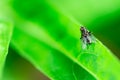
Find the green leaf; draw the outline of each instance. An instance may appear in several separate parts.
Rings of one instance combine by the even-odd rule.
[[[15,18],[16,22],[16,27],[12,41],[13,46],[17,47],[17,50],[21,52],[19,53],[24,57],[30,61],[40,70],[45,74],[52,79],[59,80],[75,80],[80,80],[82,76],[83,78],[81,79],[93,80],[91,79],[104,80],[119,80],[120,78],[119,76],[120,72],[120,65],[119,61],[101,42],[96,39],[95,43],[93,43],[90,45],[88,45],[88,48],[83,49],[82,46],[83,45],[80,39],[79,40],[80,36],[79,28],[80,24],[66,15],[62,14],[62,12],[58,11],[55,7],[47,3],[47,1],[41,1],[37,0],[33,1],[31,1],[17,0],[13,1],[13,6],[14,10],[18,13],[20,17]],[[23,18],[25,19],[20,19]]]
[[[12,33],[13,26],[12,21],[9,15],[10,15],[10,13],[7,5],[6,4],[6,0],[0,0],[0,80],[1,80],[3,70],[5,62],[6,57],[8,52],[9,45]]]
[[[2,18],[0,16],[0,78],[1,80],[1,76],[2,74],[3,68],[5,61],[8,51],[8,49],[11,37],[12,31],[12,26],[10,22],[8,22]]]
[[[15,49],[19,50],[20,54],[21,55],[27,59],[38,68],[38,70],[42,71],[45,74],[51,79],[54,80],[76,80],[78,79],[87,80],[85,79],[90,80],[95,80],[95,78],[81,67],[75,63],[67,57],[60,51],[52,47],[47,44],[42,42],[42,41],[37,40],[36,38],[32,37],[20,29],[19,28],[15,28],[14,33],[13,39],[12,43]]]

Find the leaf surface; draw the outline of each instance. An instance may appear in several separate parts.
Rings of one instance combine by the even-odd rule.
[[[11,23],[8,22],[3,20],[4,19],[0,18],[0,79],[2,74],[3,68],[5,61],[8,51],[8,49],[11,37],[12,31],[12,27]]]
[[[42,71],[48,76],[52,79],[58,80],[62,80],[64,75],[62,75],[64,71],[68,69],[68,65],[71,68],[73,65],[73,69],[72,73],[74,73],[74,77],[76,77],[76,80],[81,78],[81,75],[78,73],[80,72],[81,74],[81,70],[78,70],[83,68],[83,74],[85,70],[86,71],[88,72],[86,76],[85,74],[85,79],[89,72],[92,76],[93,77],[89,79],[108,80],[119,80],[120,78],[119,76],[120,72],[120,66],[119,62],[115,56],[99,41],[96,39],[95,43],[93,43],[90,45],[88,45],[88,48],[83,49],[82,46],[83,45],[80,39],[79,40],[80,36],[79,28],[80,24],[78,22],[59,11],[54,6],[50,4],[49,5],[47,1],[42,1],[36,0],[34,1],[14,0],[13,5],[14,10],[19,14],[19,17],[15,18],[16,22],[16,27],[15,32],[13,38],[13,44],[15,47],[19,47],[16,49],[19,50],[21,55],[22,55],[27,59],[31,61]],[[54,71],[58,70],[63,67],[64,67],[63,72],[58,73],[60,72],[59,71],[55,74],[54,75]],[[49,66],[53,66],[48,68],[42,67],[44,66],[48,67],[48,62],[47,64],[48,59],[50,62]],[[71,70],[70,68],[67,72],[70,73],[71,77],[73,77],[73,75],[71,75]],[[29,39],[25,34],[29,35],[31,37],[33,37]],[[65,57],[65,58],[62,62],[62,57],[60,57],[61,55]],[[69,60],[70,58],[70,62],[69,61],[64,63],[65,60]],[[78,71],[74,70],[77,66]],[[74,64],[68,64],[72,62],[76,63]],[[59,57],[61,58],[57,58],[58,60],[55,59],[55,57]],[[62,76],[58,77],[58,74]],[[67,76],[66,78],[63,80],[67,80]],[[87,80],[90,78],[88,76]],[[40,62],[38,64],[37,60],[38,61]],[[19,30],[21,31],[23,32],[19,32]],[[25,33],[24,35],[23,33],[24,31]],[[48,58],[47,62],[46,58]],[[57,63],[57,67],[55,66]],[[35,39],[32,41],[30,40]],[[36,43],[39,42],[40,40],[40,43]],[[22,34],[22,39],[21,37]],[[52,68],[54,67],[55,69]],[[51,70],[50,72],[48,71]]]

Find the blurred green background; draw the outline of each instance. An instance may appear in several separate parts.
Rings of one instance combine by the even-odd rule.
[[[91,31],[92,31],[93,34],[114,53],[117,58],[120,58],[120,0],[46,0],[46,2],[53,6],[53,7],[59,11],[64,14],[85,26]],[[32,64],[27,61],[17,54],[17,52],[10,46],[9,52],[6,62],[3,76],[3,80],[49,80],[49,79],[37,70],[36,69],[36,68],[32,66]],[[29,4],[27,3],[34,3],[34,5],[38,5],[38,10],[34,7],[31,6],[33,13],[31,13],[24,18],[31,19],[30,17],[35,17],[33,16],[35,15],[41,14],[46,14],[47,15],[46,12],[42,11],[35,12],[33,11],[39,10],[39,7],[44,6],[46,6],[46,8],[48,11],[47,13],[49,14],[53,13],[52,12],[47,5],[42,4],[40,5],[36,2],[40,0],[25,0],[27,1],[21,0],[13,0],[15,3],[13,4],[16,9],[19,9],[18,13],[19,12],[23,10],[27,13],[26,9],[29,8]],[[42,23],[42,20],[44,18],[49,18],[47,17],[49,16],[45,17],[44,15],[42,16],[44,17],[41,20],[41,22],[44,26],[44,23]],[[24,3],[22,4],[27,6],[25,7],[20,7],[21,3]],[[15,4],[19,2],[20,4],[17,8]],[[26,16],[21,13],[20,15],[24,17],[24,16]],[[56,17],[58,16],[56,15],[52,14]],[[34,18],[33,19],[33,21],[35,21]],[[22,66],[23,65],[25,66]]]

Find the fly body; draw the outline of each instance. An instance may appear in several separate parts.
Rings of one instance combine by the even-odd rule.
[[[91,44],[92,43],[91,38],[91,32],[88,31],[85,27],[81,27],[80,29],[81,33],[81,38],[79,39],[82,39],[85,44]]]

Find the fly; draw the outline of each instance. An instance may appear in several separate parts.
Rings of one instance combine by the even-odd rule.
[[[81,32],[81,38],[80,39],[82,40],[83,44],[83,48],[84,48],[88,45],[89,45],[93,42],[93,38],[92,33],[85,28],[86,27],[81,26],[80,30]]]

